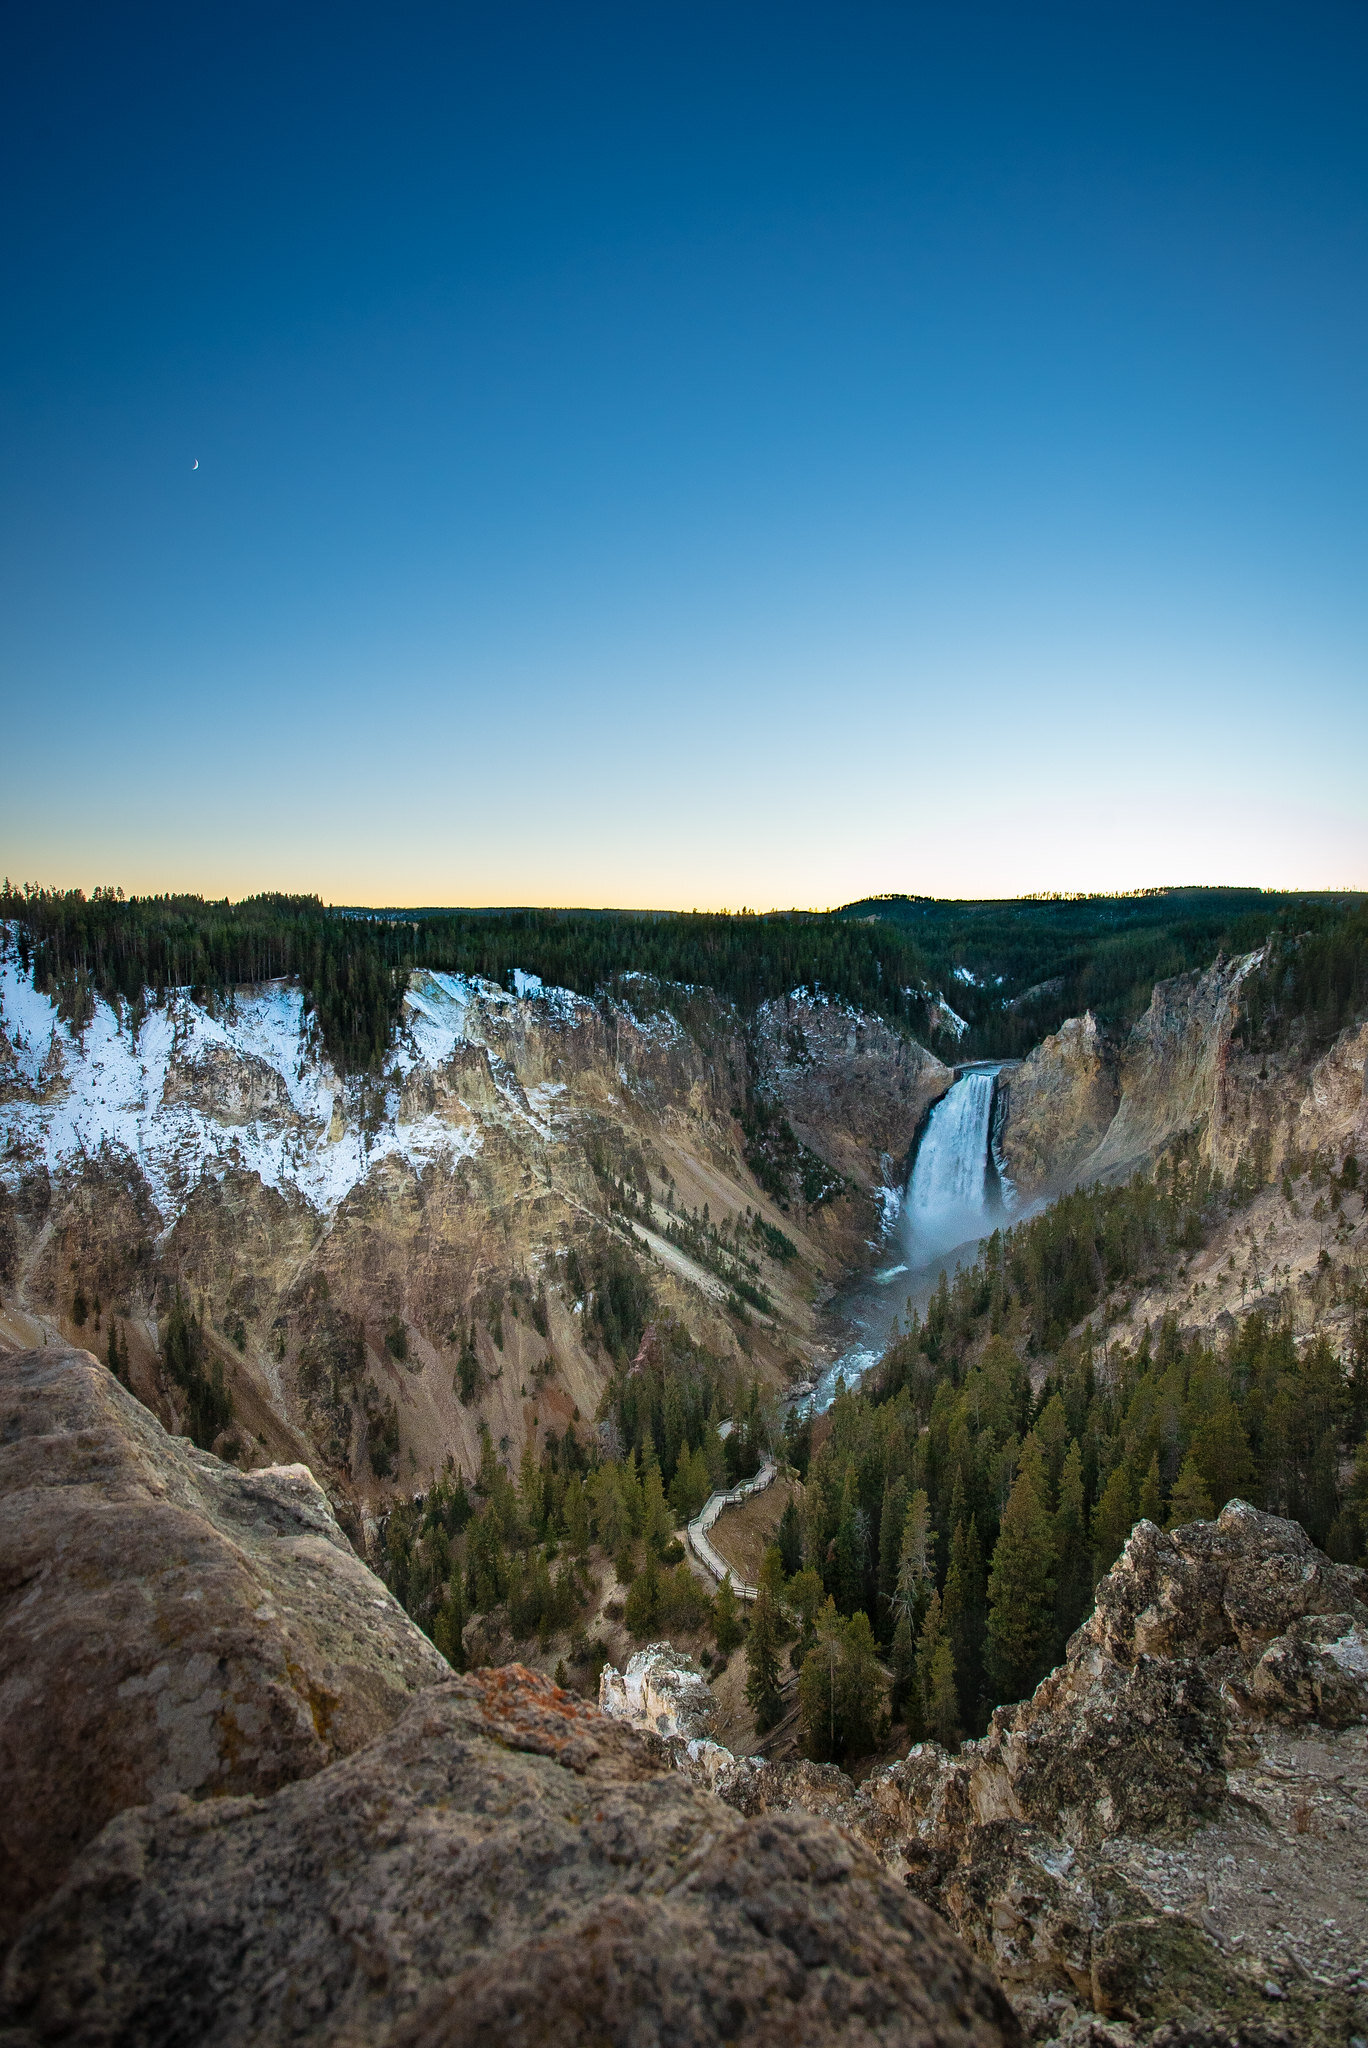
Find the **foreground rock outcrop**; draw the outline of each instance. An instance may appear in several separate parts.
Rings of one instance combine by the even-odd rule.
[[[0,2003],[5,2048],[57,2037],[78,2043],[273,2044],[282,2040],[434,2048],[489,2041],[541,2044],[672,2042],[1006,2044],[1018,2038],[1012,2015],[986,1970],[858,1844],[802,1814],[747,1822],[667,1769],[652,1743],[519,1666],[453,1680],[422,1695],[396,1729],[354,1757],[268,1799],[200,1802],[172,1796],[128,1813],[106,1830],[50,1904],[29,1920],[8,1961]]]
[[[1022,1706],[997,1711],[988,1735],[953,1757],[929,1743],[858,1788],[835,1768],[725,1759],[677,1745],[681,1768],[706,1778],[730,1804],[751,1815],[800,1809],[832,1818],[867,1842],[892,1873],[941,1913],[1000,1978],[1034,2039],[1102,2043],[1343,2044],[1368,2035],[1368,1574],[1326,1560],[1296,1525],[1233,1501],[1217,1520],[1167,1533],[1141,1522],[1060,1666]]]
[[[259,1794],[317,1771],[393,1726],[415,1691],[450,1674],[445,1661],[357,1557],[307,1468],[290,1466],[242,1474],[166,1431],[90,1354],[53,1348],[0,1359],[0,1889],[0,1942],[9,1937],[21,1913],[53,1889],[79,1850],[117,1813],[161,1794]]]
[[[709,2043],[1011,2048],[1020,2031],[989,1970],[858,1841],[803,1813],[745,1818],[670,1769],[668,1747],[519,1666],[427,1683],[446,1668],[351,1552],[307,1472],[239,1474],[169,1438],[91,1358],[52,1351],[0,1362],[0,1685],[3,1691],[7,1952],[0,1987],[0,2044],[14,2048],[61,2040],[88,2048],[273,2048],[282,2041],[342,2048],[456,2048],[456,2044]]]

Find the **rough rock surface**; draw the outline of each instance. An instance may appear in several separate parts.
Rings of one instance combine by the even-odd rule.
[[[787,1112],[799,1137],[866,1190],[903,1182],[906,1156],[925,1111],[952,1085],[953,1072],[925,1048],[893,1029],[882,1019],[801,992],[760,1006],[750,1035],[760,1077]]]
[[[1022,1706],[998,1710],[988,1735],[953,1757],[929,1742],[859,1788],[835,1769],[681,1754],[681,1765],[748,1815],[799,1808],[830,1817],[858,1834],[994,1968],[1035,2039],[1102,2043],[1343,2044],[1368,2035],[1368,1574],[1326,1560],[1297,1526],[1234,1502],[1216,1520],[1167,1533],[1141,1522],[1061,1664]]]
[[[1125,1171],[1152,1159],[1177,1132],[1203,1127],[1209,1148],[1218,1139],[1223,1103],[1228,1090],[1232,1032],[1238,1015],[1241,985],[1261,956],[1252,954],[1156,984],[1149,1007],[1132,1029],[1121,1052],[1121,1093],[1117,1113],[1099,1148],[1083,1166],[1082,1179]]]
[[[0,1940],[7,1938],[20,1914],[57,1885],[77,1852],[119,1811],[166,1793],[260,1793],[312,1773],[393,1725],[416,1690],[450,1674],[445,1661],[356,1557],[312,1475],[300,1465],[242,1474],[166,1431],[89,1353],[52,1348],[0,1359],[0,1798]]]
[[[704,1738],[710,1733],[718,1703],[705,1677],[689,1657],[668,1643],[654,1643],[630,1657],[623,1673],[608,1664],[600,1675],[599,1711],[665,1738]]]
[[[1263,1175],[1278,1176],[1289,1156],[1327,1150],[1335,1157],[1368,1144],[1368,1022],[1346,1029],[1328,1051],[1311,1062],[1296,1051],[1267,1055],[1242,1050],[1237,1034],[1244,981],[1260,957],[1254,954],[1155,984],[1150,1005],[1118,1046],[1087,1016],[1069,1020],[999,1083],[1004,1106],[995,1136],[1001,1159],[1019,1195],[1026,1197],[1097,1179],[1118,1177],[1154,1161],[1179,1134],[1195,1133],[1204,1158],[1228,1177],[1242,1159],[1255,1157]]]
[[[1029,1199],[1047,1186],[1068,1184],[1100,1144],[1117,1111],[1120,1098],[1120,1068],[1117,1048],[1090,1013],[1067,1021],[999,1081],[1000,1120],[998,1127],[998,1155],[1018,1196]]]
[[[746,1821],[666,1768],[660,1746],[518,1666],[452,1680],[423,1694],[394,1729],[351,1758],[267,1798],[194,1802],[174,1794],[122,1815],[94,1844],[50,1903],[30,1917],[9,1958],[0,1999],[0,2041],[13,2048],[55,2038],[78,2044],[155,2043],[161,2048],[327,2043],[340,2048],[452,2048],[465,2043],[752,2043],[761,2048],[825,2043],[1008,2044],[1019,2038],[1013,2015],[987,1970],[857,1842],[802,1813]]]
[[[1069,1020],[1027,1058],[1005,1083],[1007,1106],[997,1135],[1001,1156],[1020,1195],[1032,1195],[1104,1176],[1118,1177],[1154,1159],[1175,1135],[1196,1129],[1222,1169],[1230,1169],[1220,1133],[1231,1095],[1231,1039],[1239,1011],[1240,988],[1257,954],[1156,983],[1149,1006],[1118,1047],[1111,1045],[1090,1016]]]

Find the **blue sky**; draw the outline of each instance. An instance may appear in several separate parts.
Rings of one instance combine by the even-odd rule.
[[[823,905],[880,889],[972,894],[1195,881],[1368,886],[1368,104],[1368,15],[1361,6],[1225,6],[217,6],[30,9],[14,30],[0,131],[7,312],[0,335],[0,712],[7,741],[0,865],[17,879],[230,892],[298,886],[340,901]]]

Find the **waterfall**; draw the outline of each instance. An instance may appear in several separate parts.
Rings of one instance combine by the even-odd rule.
[[[904,1210],[909,1262],[918,1267],[959,1245],[978,1238],[991,1228],[998,1205],[996,1182],[989,1176],[989,1131],[997,1068],[978,1068],[963,1073],[932,1109],[909,1179]]]
[[[995,1227],[1003,1215],[1002,1186],[989,1148],[997,1064],[965,1069],[931,1111],[917,1149],[897,1223],[904,1259],[867,1276],[845,1295],[842,1307],[851,1338],[802,1402],[817,1414],[829,1408],[841,1383],[854,1388],[882,1355],[898,1316],[926,1304],[945,1255],[972,1244]]]

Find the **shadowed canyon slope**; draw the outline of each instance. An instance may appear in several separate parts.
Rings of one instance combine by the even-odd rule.
[[[638,2042],[911,2043],[923,2048],[1003,2048],[1019,2038],[1010,2009],[985,1968],[858,1843],[805,1814],[747,1820],[670,1770],[665,1749],[519,1666],[454,1678],[355,1558],[311,1485],[296,1473],[242,1476],[173,1441],[86,1355],[49,1350],[0,1360],[3,1429],[0,1642],[5,1703],[9,1930],[26,1905],[0,1984],[0,2032],[11,2047],[57,2038],[77,2042],[393,2044]]]

